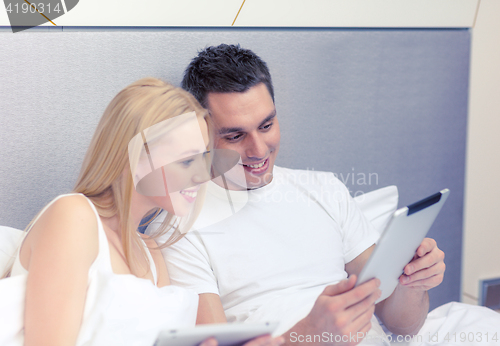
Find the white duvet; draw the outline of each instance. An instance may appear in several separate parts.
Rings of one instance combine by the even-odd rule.
[[[463,346],[476,345],[492,345],[500,346],[500,314],[490,309],[484,307],[454,302],[450,302],[435,309],[429,313],[424,325],[416,336],[406,339],[392,335],[388,336],[392,339],[391,344],[398,345],[418,346],[431,345],[459,345]]]

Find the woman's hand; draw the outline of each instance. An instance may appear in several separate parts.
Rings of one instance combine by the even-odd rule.
[[[267,334],[269,335],[265,335],[257,337],[249,341],[242,346],[279,346],[283,344],[284,344],[285,340],[283,336],[275,337],[274,339],[271,335]],[[210,337],[202,342],[199,346],[217,346],[218,344],[217,340],[213,337]]]

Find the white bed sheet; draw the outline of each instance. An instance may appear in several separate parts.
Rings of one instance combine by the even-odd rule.
[[[500,313],[484,307],[455,302],[450,303],[440,306],[430,312],[423,326],[417,335],[411,338],[404,339],[393,335],[389,336],[392,338],[391,345],[408,346],[452,345],[468,346],[479,345],[483,346],[485,345],[500,346]]]

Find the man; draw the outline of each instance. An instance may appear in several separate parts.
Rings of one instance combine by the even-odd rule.
[[[444,255],[432,239],[424,239],[411,263],[407,266],[394,293],[387,299],[375,305],[380,295],[376,278],[354,288],[356,278],[373,250],[378,235],[361,213],[345,187],[330,173],[290,170],[274,166],[280,143],[280,133],[271,78],[266,64],[254,53],[238,46],[222,45],[206,48],[193,59],[185,73],[181,86],[192,93],[209,111],[215,134],[215,148],[230,149],[240,153],[247,191],[240,191],[242,186],[229,180],[226,185],[230,192],[212,183],[200,219],[209,227],[197,228],[176,244],[163,250],[172,283],[195,289],[200,295],[197,323],[280,320],[287,330],[283,330],[286,342],[358,344],[377,321],[371,318],[375,312],[389,330],[398,334],[413,334],[418,332],[428,312],[428,290],[440,284],[445,270]],[[247,203],[228,218],[210,220],[218,212],[219,201],[231,194],[231,201]],[[327,335],[331,337],[306,339],[308,335]]]

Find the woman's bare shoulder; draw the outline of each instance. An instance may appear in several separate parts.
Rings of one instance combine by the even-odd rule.
[[[52,203],[40,216],[25,239],[31,238],[26,254],[28,276],[26,288],[26,302],[24,322],[26,333],[25,339],[27,344],[74,344],[82,321],[86,299],[86,294],[89,282],[89,271],[98,254],[98,234],[96,217],[91,206],[84,196],[78,195],[71,195],[61,197]]]
[[[44,256],[51,253],[64,255],[77,256],[85,262],[92,261],[97,256],[98,248],[98,228],[96,215],[86,197],[82,195],[70,195],[61,197],[51,204],[39,218],[35,223],[26,238],[27,245],[30,251],[40,253]]]
[[[69,226],[80,228],[85,227],[97,226],[97,221],[96,216],[89,202],[85,196],[79,194],[63,196],[52,203],[39,218],[33,227],[33,229],[42,226],[49,226],[45,232],[59,232],[56,230],[65,229]],[[63,233],[77,233],[67,231]]]

